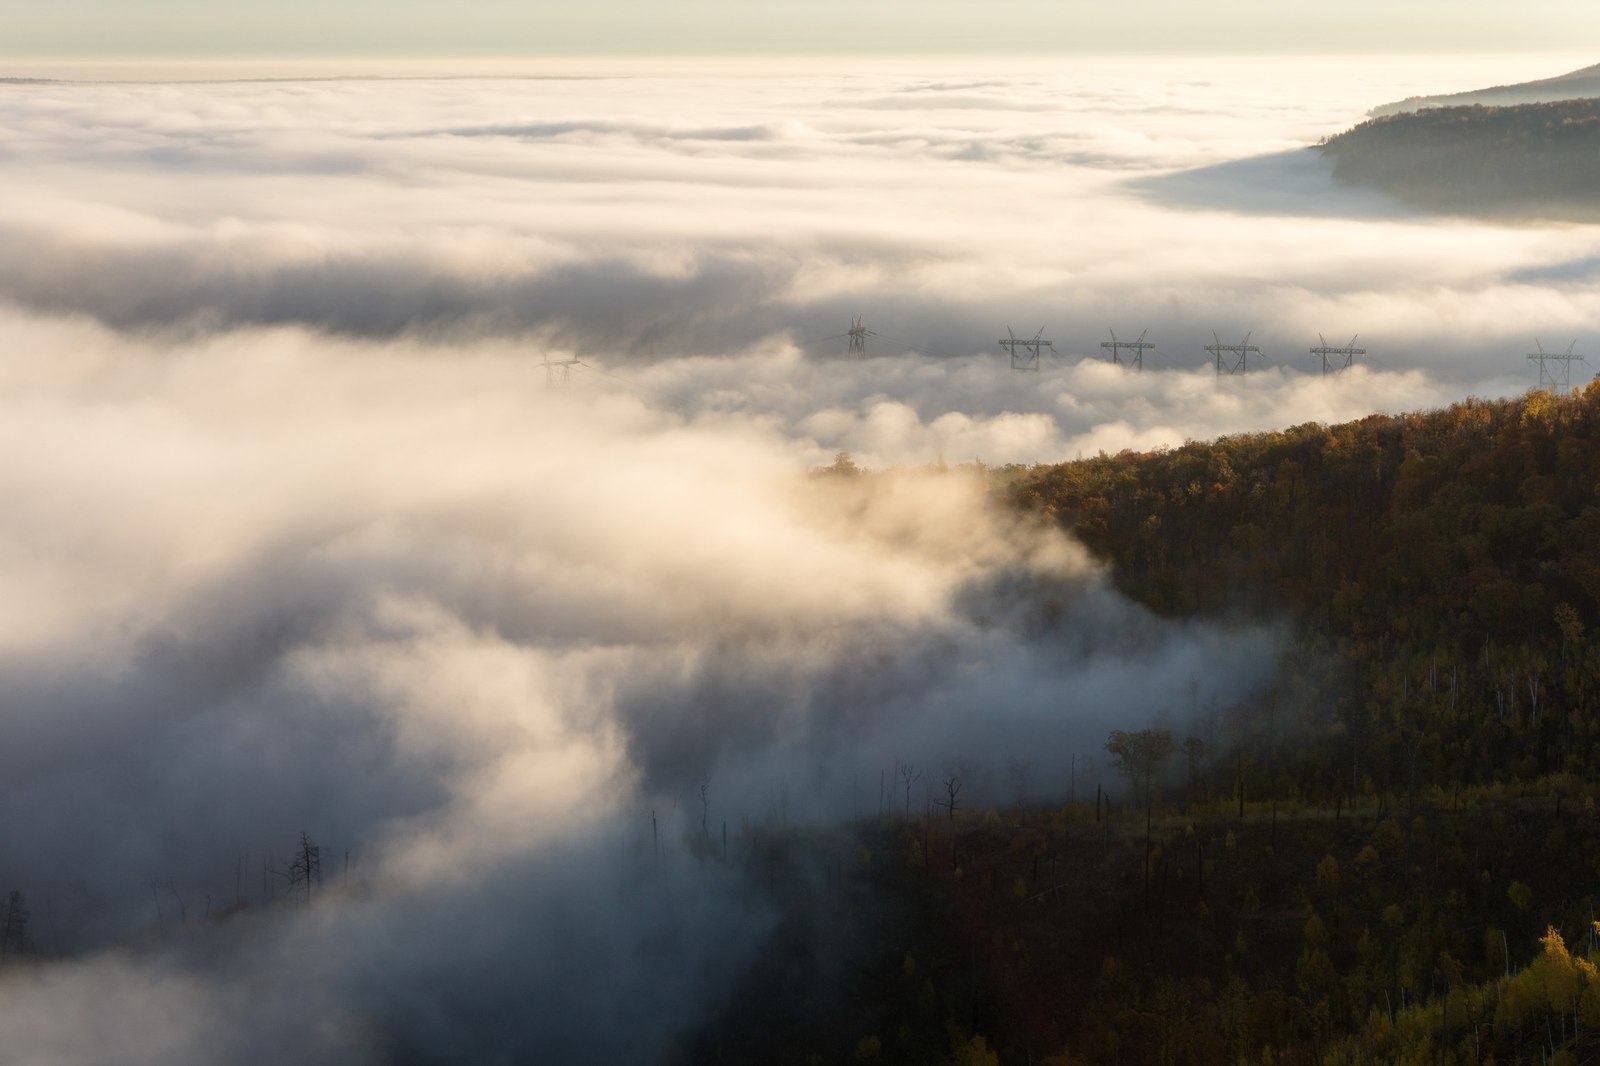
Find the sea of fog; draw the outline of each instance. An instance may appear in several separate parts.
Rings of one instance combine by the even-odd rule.
[[[707,843],[726,825],[734,847],[771,825],[837,826],[878,811],[903,766],[917,773],[913,809],[942,778],[959,773],[974,807],[1062,796],[1071,765],[1089,782],[1106,730],[1160,724],[1218,742],[1214,712],[1272,682],[1273,628],[1158,620],[1125,599],[1062,533],[992,510],[975,479],[931,465],[1028,463],[1526,390],[1530,345],[1593,341],[1600,231],[1417,218],[1376,196],[1335,186],[1309,145],[1390,99],[1559,73],[1582,58],[1455,58],[504,64],[471,70],[405,68],[2,70],[0,102],[0,891],[25,894],[33,962],[0,968],[0,1055],[27,1063],[652,1062],[728,996],[773,925],[773,906]],[[1218,379],[1203,345],[1250,336],[1262,351],[1247,376]],[[1308,349],[1320,334],[1371,349],[1351,372],[1327,378]],[[901,475],[878,483],[804,476],[840,451]],[[996,343],[1008,330],[1052,340],[1037,372],[1014,371]],[[1107,363],[1099,346],[1113,331],[1155,343],[1140,374]],[[309,903],[290,877],[300,832],[319,844],[323,877]],[[857,314],[872,333],[859,360],[841,336]]]

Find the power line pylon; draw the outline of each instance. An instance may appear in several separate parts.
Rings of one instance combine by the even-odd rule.
[[[1357,335],[1352,337],[1349,345],[1341,347],[1329,346],[1323,336],[1319,333],[1319,346],[1309,348],[1310,354],[1322,356],[1322,372],[1324,376],[1341,374],[1352,366],[1354,357],[1367,354],[1367,349],[1354,347]],[[1342,357],[1342,363],[1336,359],[1330,364],[1330,357]]]
[[[1216,373],[1219,378],[1223,375],[1225,368],[1228,375],[1242,375],[1248,372],[1247,360],[1250,353],[1260,354],[1261,349],[1249,343],[1251,334],[1247,333],[1239,345],[1223,345],[1214,331],[1214,344],[1205,346],[1206,351],[1214,354],[1216,363]],[[1230,363],[1225,365],[1224,353],[1237,357]]]
[[[1054,354],[1053,340],[1043,339],[1043,326],[1032,339],[1017,338],[1008,325],[1008,338],[999,340],[999,345],[1010,352],[1012,370],[1031,370],[1037,372],[1040,368],[1040,359],[1041,349],[1048,348]],[[1026,354],[1022,355],[1017,354],[1020,347]]]
[[[1576,341],[1571,344],[1565,353],[1547,353],[1536,338],[1537,353],[1527,354],[1527,359],[1538,363],[1540,378],[1539,387],[1554,394],[1564,395],[1570,391],[1570,381],[1571,363],[1575,361],[1584,361],[1585,357],[1574,353]],[[1560,371],[1552,369],[1551,364],[1560,364]]]
[[[570,383],[570,371],[573,366],[579,365],[581,361],[574,357],[564,360],[552,361],[546,356],[543,363],[546,373],[546,387],[552,389],[566,388]]]
[[[1122,341],[1117,339],[1115,332],[1111,330],[1111,342],[1101,342],[1100,346],[1111,353],[1111,362],[1115,365],[1123,365],[1119,354],[1125,350],[1133,353],[1128,365],[1133,367],[1137,371],[1142,371],[1142,359],[1143,353],[1156,347],[1153,343],[1145,341],[1147,329],[1134,341]]]
[[[866,338],[877,336],[876,333],[864,327],[862,316],[858,315],[853,318],[850,328],[845,335],[849,338],[848,357],[853,358],[866,359]]]

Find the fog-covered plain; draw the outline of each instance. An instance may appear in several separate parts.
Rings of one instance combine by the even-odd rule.
[[[1161,622],[1119,597],[1075,543],[991,507],[977,479],[930,464],[1032,462],[1523,390],[1532,337],[1581,341],[1596,300],[1585,283],[1600,242],[1589,228],[1501,228],[1421,218],[1333,185],[1295,150],[1385,100],[1482,81],[1483,61],[1064,61],[1060,64],[567,68],[556,78],[66,82],[0,85],[0,576],[0,888],[26,892],[39,964],[0,979],[0,1046],[17,1062],[650,1061],[730,991],[774,917],[707,839],[778,824],[831,825],[880,809],[881,782],[909,763],[926,787],[958,765],[976,806],[1060,794],[1074,754],[1086,765],[1109,729],[1159,723],[1216,737],[1214,711],[1270,683],[1276,642],[1270,627]],[[1264,371],[1217,381],[1202,349],[1213,331],[1263,346]],[[1352,373],[1324,380],[1305,348],[1359,331],[1374,354]],[[284,875],[302,829],[323,847],[319,896],[296,904]],[[1056,341],[1038,374],[1013,372],[994,344],[1007,326]],[[1140,375],[1104,363],[1098,341],[1147,329],[1159,346]],[[880,482],[805,476],[840,451],[903,474]],[[839,333],[858,312],[874,331],[865,360],[847,360]],[[1545,73],[1523,56],[1491,80]],[[576,359],[564,389],[542,365]]]
[[[1541,74],[1571,58],[1078,60],[1005,69],[954,62],[710,68],[542,65],[532,78],[9,85],[0,101],[0,295],[14,316],[86,318],[119,333],[170,339],[277,326],[376,342],[404,337],[451,352],[482,344],[519,345],[533,357],[573,355],[611,371],[654,367],[633,385],[661,403],[783,419],[824,450],[849,448],[873,463],[930,461],[939,452],[991,462],[1047,460],[1086,449],[1180,443],[1186,437],[1518,391],[1538,382],[1523,356],[1535,342],[1587,345],[1597,241],[1590,228],[1493,227],[1412,216],[1375,194],[1333,186],[1326,163],[1303,147],[1360,119],[1368,107],[1419,89]],[[1268,374],[1217,394],[1202,378],[1214,332],[1229,343],[1252,331]],[[1125,382],[1094,367],[1111,329],[1157,343],[1148,365],[1188,376]],[[1323,388],[1308,349],[1320,333],[1338,344],[1359,333],[1372,371]],[[1009,328],[1056,342],[1039,377],[1013,381],[995,341]],[[858,312],[874,332],[868,354],[918,356],[845,367],[840,334]]]

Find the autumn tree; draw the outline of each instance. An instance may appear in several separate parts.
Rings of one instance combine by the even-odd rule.
[[[865,472],[854,462],[850,452],[837,452],[833,463],[825,467],[818,468],[816,474],[846,478],[854,478],[860,476]]]
[[[1151,728],[1132,732],[1113,730],[1104,746],[1111,757],[1111,766],[1127,777],[1136,797],[1142,802],[1148,815],[1153,805],[1153,786],[1156,777],[1176,750],[1173,735],[1166,729]]]

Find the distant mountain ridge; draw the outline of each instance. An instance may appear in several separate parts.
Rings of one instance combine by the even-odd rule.
[[[1600,63],[1551,78],[1442,95],[1410,97],[1404,100],[1381,105],[1370,110],[1369,115],[1376,118],[1433,108],[1480,105],[1501,107],[1533,103],[1542,103],[1600,97]]]
[[[1413,207],[1433,212],[1513,220],[1600,222],[1600,185],[1593,176],[1600,167],[1600,99],[1582,99],[1495,107],[1483,105],[1431,108],[1370,119],[1326,141],[1319,150],[1333,159],[1335,180],[1380,190]]]
[[[1439,96],[1418,97],[1374,108],[1365,121],[1305,148],[1131,180],[1128,187],[1173,205],[1256,213],[1263,212],[1376,219],[1413,217],[1424,214],[1470,217],[1517,224],[1600,224],[1600,68],[1600,64],[1546,79]]]

